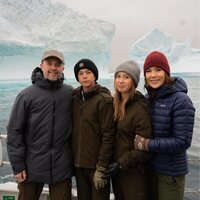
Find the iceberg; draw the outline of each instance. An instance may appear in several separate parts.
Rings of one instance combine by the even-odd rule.
[[[171,36],[166,33],[165,33],[158,29],[154,29],[154,30],[148,33],[131,45],[131,49],[129,54],[129,58],[132,59],[136,60],[139,64],[142,69],[142,67],[145,59],[148,54],[153,51],[157,50],[163,52],[167,57],[169,61],[171,68],[172,73],[187,72],[200,72],[200,50],[191,48],[191,40],[189,39],[185,40],[185,41],[180,43],[174,40]]]
[[[17,78],[29,78],[33,68],[39,65],[43,51],[46,49],[58,49],[64,53],[66,61],[65,72],[69,78],[73,73],[73,66],[79,59],[88,58],[95,62],[102,73],[107,73],[107,66],[111,56],[110,49],[110,44],[113,38],[115,31],[115,26],[111,23],[101,20],[87,17],[86,15],[82,15],[61,3],[55,2],[54,3],[49,0],[44,1],[40,0],[1,0],[0,4],[0,69],[1,67],[0,79]]]

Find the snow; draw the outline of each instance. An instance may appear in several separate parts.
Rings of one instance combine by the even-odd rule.
[[[142,68],[144,61],[147,55],[151,52],[157,50],[163,52],[167,57],[169,61],[172,73],[173,72],[200,72],[200,49],[192,49],[191,46],[191,40],[187,39],[183,42],[178,42],[174,40],[171,36],[166,33],[165,33],[158,29],[154,29],[154,30],[148,33],[133,44],[132,44],[130,53],[129,58],[134,59],[140,64],[141,68]]]
[[[9,182],[5,183],[1,183],[0,186],[0,191],[9,191],[18,192],[17,183],[12,182]]]

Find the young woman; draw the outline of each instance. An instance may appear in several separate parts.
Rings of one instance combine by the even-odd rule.
[[[113,190],[116,200],[148,200],[148,192],[149,184],[148,162],[151,156],[146,152],[138,151],[133,148],[133,140],[136,134],[138,134],[146,138],[151,138],[151,126],[150,117],[147,106],[146,101],[143,95],[136,90],[139,80],[140,74],[140,70],[138,64],[134,61],[127,61],[118,66],[115,72],[114,87],[115,87],[114,102],[114,119],[117,124],[117,130],[115,147],[114,158],[115,162],[109,165],[107,171],[103,172],[105,174],[104,178],[114,177],[112,182],[113,184]]]
[[[191,101],[187,94],[187,84],[180,78],[174,78],[170,77],[170,68],[166,56],[160,52],[154,51],[148,55],[145,61],[144,66],[145,86],[148,93],[148,99],[150,103],[150,109],[153,128],[154,139],[146,139],[140,136],[136,136],[134,143],[135,149],[151,152],[153,155],[151,162],[152,175],[151,180],[151,189],[152,193],[151,196],[152,200],[182,200],[184,195],[184,191],[185,175],[188,171],[187,157],[186,150],[190,147],[193,133],[194,118],[195,110]]]

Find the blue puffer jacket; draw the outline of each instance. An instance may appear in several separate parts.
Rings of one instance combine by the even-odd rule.
[[[180,78],[175,78],[175,84],[172,86],[163,86],[156,91],[156,96],[154,100],[151,104],[151,116],[154,136],[155,138],[150,140],[149,145],[149,152],[153,153],[154,156],[151,162],[151,166],[152,170],[164,175],[173,176],[178,176],[185,175],[188,171],[188,164],[186,150],[190,147],[192,139],[194,122],[195,110],[191,101],[187,94],[187,86],[185,82]]]

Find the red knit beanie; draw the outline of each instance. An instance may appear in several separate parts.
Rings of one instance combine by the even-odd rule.
[[[151,67],[158,67],[162,69],[170,76],[170,69],[167,58],[166,57],[164,54],[158,51],[154,51],[152,52],[146,57],[143,70],[145,75],[146,70]]]

